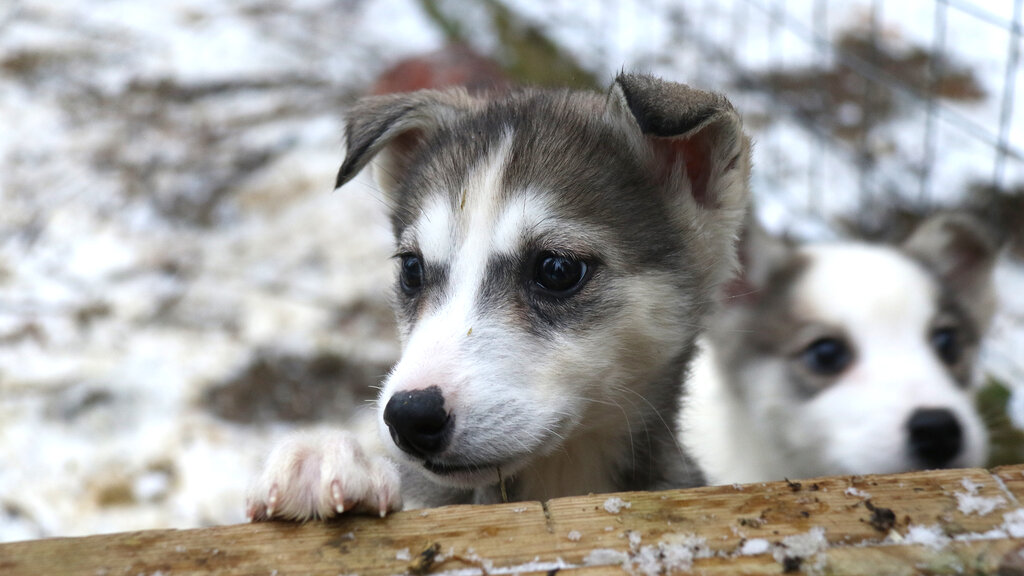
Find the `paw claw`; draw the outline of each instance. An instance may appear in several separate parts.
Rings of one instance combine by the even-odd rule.
[[[246,510],[246,517],[249,522],[260,522],[269,519],[265,505],[250,499],[247,503]]]
[[[267,518],[273,517],[279,498],[279,487],[275,482],[270,489],[268,494],[266,506],[266,514]]]
[[[340,514],[345,511],[345,504],[339,480],[334,480],[331,484],[331,495],[335,506],[334,508],[336,513]]]

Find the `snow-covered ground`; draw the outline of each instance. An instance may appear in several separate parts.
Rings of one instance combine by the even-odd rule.
[[[336,363],[378,367],[378,378],[398,353],[389,314],[380,296],[391,283],[389,231],[374,189],[364,181],[332,194],[333,173],[341,159],[341,110],[381,67],[402,56],[436,48],[442,40],[411,2],[185,2],[16,2],[0,8],[0,265],[0,540],[243,521],[241,493],[267,443],[291,424],[233,422],[219,416],[244,410],[267,385],[252,367],[258,359],[336,357]],[[362,401],[367,378],[352,378],[348,400],[334,398],[340,420]],[[329,365],[341,377],[360,372]]]
[[[242,490],[268,444],[295,425],[348,418],[398,352],[385,297],[391,283],[389,231],[374,185],[364,178],[336,193],[329,190],[341,156],[342,111],[384,67],[404,56],[439,48],[444,39],[412,0],[171,0],[163,2],[14,0],[0,5],[0,541],[150,528],[202,526],[243,521]],[[664,0],[591,4],[521,0],[509,4],[560,42],[604,81],[622,67],[646,69],[693,83],[728,85],[729,80],[678,34],[699,17],[705,34],[726,42],[738,4],[706,2],[695,14]],[[856,209],[858,178],[843,158],[826,154],[816,172],[808,165],[815,142],[796,124],[782,119],[756,128],[758,167],[777,162],[782,148],[790,165],[755,179],[761,214],[776,228],[790,228],[806,236],[828,235],[819,215]],[[1024,270],[1009,261],[999,271],[1004,303],[987,357],[990,369],[1011,384],[1024,386]],[[991,35],[964,39],[951,32],[950,49],[975,69],[988,94],[1000,94],[1006,43]],[[953,189],[992,166],[985,147],[940,146],[941,181]],[[887,3],[886,30],[907,42],[930,33],[930,0]],[[768,42],[752,23],[743,40],[753,65],[776,63],[758,42]],[[289,391],[317,379],[328,382],[313,405],[299,405]],[[797,42],[784,43],[775,55],[793,66],[813,57]],[[830,16],[837,30],[871,4],[864,0]],[[991,98],[962,112],[987,122],[1000,102]],[[1014,118],[1013,141],[1024,145],[1023,109]],[[807,174],[828,189],[809,200]],[[800,15],[811,0],[789,1],[786,7]],[[910,120],[898,137],[917,142]],[[756,97],[737,94],[738,101],[757,105]],[[1013,165],[1006,177],[1021,178],[1020,165]]]

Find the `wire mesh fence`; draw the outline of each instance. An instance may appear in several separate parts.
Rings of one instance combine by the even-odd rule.
[[[894,206],[910,206],[919,211],[940,207],[1019,202],[1024,176],[1024,114],[1015,103],[1021,91],[1022,0],[983,3],[966,0],[939,0],[901,3],[876,0],[838,5],[822,0],[735,0],[692,6],[677,21],[682,48],[694,54],[688,66],[700,83],[732,85],[736,89],[759,142],[758,191],[817,217],[846,213],[867,219]],[[852,181],[854,190],[836,191]]]
[[[1021,56],[1024,27],[1024,0],[943,0],[835,2],[824,0],[710,0],[678,8],[672,36],[678,40],[681,56],[673,67],[693,74],[697,83],[729,90],[755,139],[754,195],[761,221],[799,236],[826,237],[851,234],[892,241],[906,235],[922,215],[941,208],[971,210],[989,221],[1005,238],[1015,261],[1024,257],[1024,104],[1020,103],[1024,90]],[[1015,295],[1019,281],[1010,265],[996,281],[1004,298],[984,358],[986,373],[1017,387],[1024,381],[1024,366],[1018,358],[1024,324]]]

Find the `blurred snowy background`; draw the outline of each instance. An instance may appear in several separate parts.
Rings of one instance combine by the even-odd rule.
[[[343,421],[366,400],[399,352],[387,300],[392,275],[389,232],[375,188],[366,178],[332,194],[330,187],[341,159],[343,110],[393,64],[458,41],[495,60],[514,81],[604,87],[620,68],[642,70],[728,93],[756,139],[754,185],[758,211],[770,228],[804,238],[896,237],[921,214],[940,206],[973,210],[990,220],[1011,242],[997,275],[1003,305],[985,352],[985,409],[998,443],[993,462],[1022,461],[1020,433],[1010,425],[1024,410],[1006,412],[1024,393],[1024,324],[1024,74],[1020,74],[1022,0],[856,0],[839,4],[820,0],[601,1],[492,0],[472,3],[441,0],[173,0],[152,3],[125,0],[7,0],[0,4],[0,541],[152,528],[191,527],[243,521],[242,491],[268,444],[294,426]]]

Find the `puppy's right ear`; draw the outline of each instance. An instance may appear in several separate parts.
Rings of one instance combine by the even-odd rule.
[[[346,124],[346,157],[337,175],[336,188],[350,181],[372,160],[376,159],[374,177],[389,199],[393,199],[398,183],[430,134],[476,104],[463,88],[442,91],[423,91],[365,98],[356,103],[349,111]]]
[[[709,289],[716,289],[736,269],[735,240],[749,201],[750,146],[739,115],[724,96],[648,75],[621,73],[610,87],[604,114],[608,120],[623,126],[635,149],[648,163],[648,169],[673,206],[678,208],[677,216],[698,232],[693,246],[699,266],[711,272]]]

